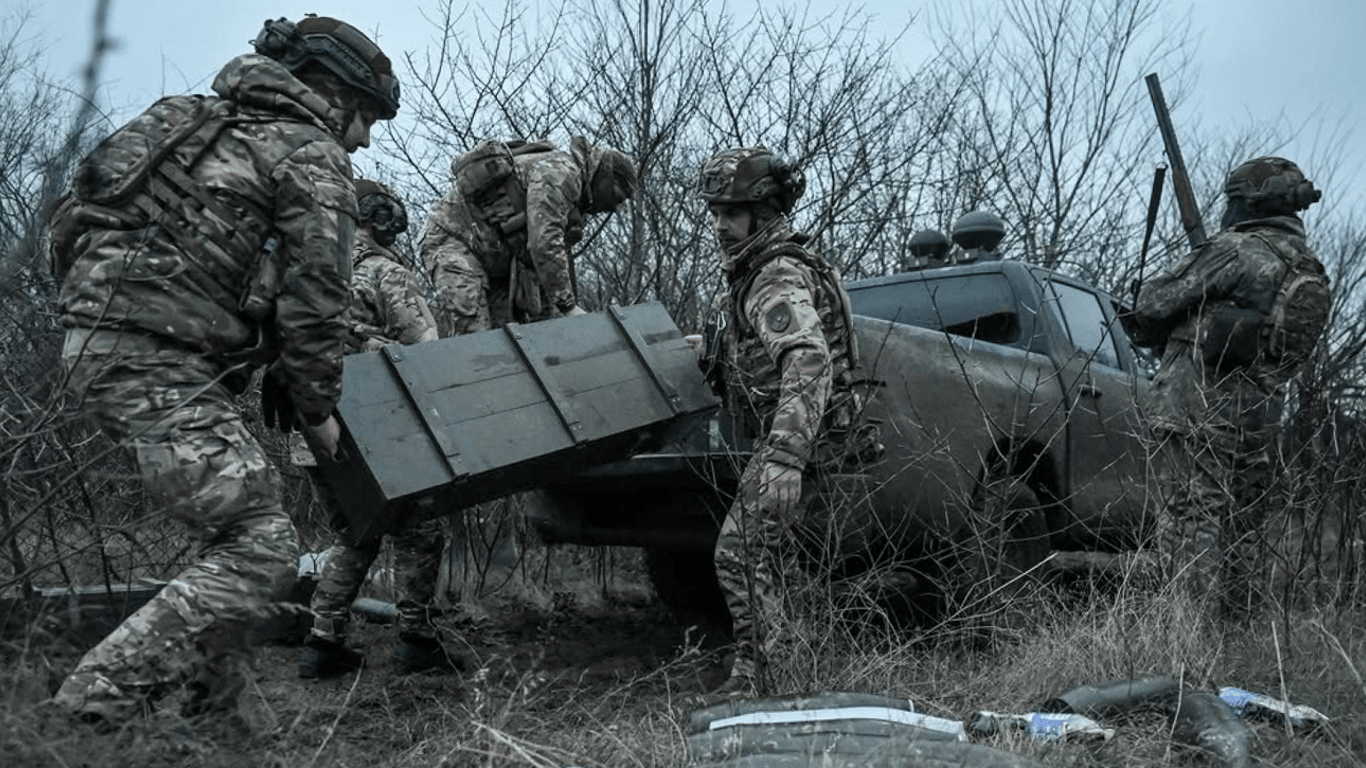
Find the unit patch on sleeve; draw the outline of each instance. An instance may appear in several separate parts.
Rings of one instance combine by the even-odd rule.
[[[767,324],[770,330],[775,333],[783,333],[790,327],[793,313],[791,307],[785,302],[776,305],[767,312],[766,319]]]

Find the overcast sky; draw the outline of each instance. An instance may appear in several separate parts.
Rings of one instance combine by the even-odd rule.
[[[1178,125],[1197,118],[1206,128],[1236,130],[1253,121],[1279,121],[1288,126],[1309,125],[1282,153],[1301,162],[1310,177],[1337,192],[1366,189],[1366,136],[1358,128],[1366,114],[1366,0],[1198,0],[1170,0],[1169,7],[1181,13],[1189,6],[1199,43],[1193,60],[1198,72],[1195,92],[1174,117]],[[420,10],[435,3],[405,0],[114,0],[110,28],[118,46],[105,61],[103,105],[123,110],[125,118],[165,93],[207,92],[213,76],[230,57],[250,50],[249,42],[265,19],[282,16],[297,19],[310,10],[344,19],[375,37],[392,58],[425,50],[434,32]],[[94,0],[0,0],[5,17],[22,8],[32,12],[31,30],[49,44],[49,72],[57,78],[76,76],[89,50]],[[891,29],[900,28],[921,3],[916,0],[856,3]],[[1350,168],[1313,168],[1309,161],[1327,136],[1347,137]],[[737,15],[748,14],[751,3],[730,2]],[[812,0],[813,7],[841,7],[844,3]],[[500,0],[485,0],[484,7],[502,6]]]

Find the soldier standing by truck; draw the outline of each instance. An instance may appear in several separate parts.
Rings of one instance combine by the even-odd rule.
[[[586,214],[613,212],[637,192],[635,165],[624,153],[575,136],[567,152],[545,142],[523,143],[486,142],[452,161],[453,188],[433,209],[419,243],[420,256],[432,271],[438,322],[442,338],[507,325],[581,313],[571,277],[570,248],[580,239]]]
[[[1301,370],[1323,333],[1331,300],[1325,269],[1305,243],[1304,225],[1298,214],[1322,197],[1294,163],[1278,157],[1259,157],[1239,165],[1228,174],[1224,190],[1228,201],[1221,232],[1165,273],[1142,286],[1133,316],[1125,322],[1136,334],[1136,343],[1161,349],[1162,361],[1144,407],[1168,463],[1172,484],[1159,520],[1159,548],[1165,571],[1184,594],[1230,615],[1243,615],[1256,605],[1252,581],[1268,492],[1275,474],[1273,452],[1286,384]]]
[[[340,394],[351,249],[357,215],[349,153],[368,145],[371,124],[396,115],[400,89],[387,56],[359,30],[335,19],[310,16],[298,22],[269,21],[253,43],[258,53],[230,60],[212,84],[217,95],[166,98],[116,132],[81,162],[71,192],[51,220],[54,266],[64,272],[60,297],[69,385],[108,434],[134,450],[152,511],[183,523],[198,546],[195,561],[81,659],[53,699],[77,718],[119,723],[150,711],[159,697],[184,686],[188,693],[183,714],[237,717],[238,698],[248,681],[251,630],[293,580],[297,555],[297,534],[281,503],[279,476],[233,404],[255,367],[274,357],[283,372],[289,398],[316,450],[334,454],[340,431],[332,412]],[[270,238],[279,243],[269,261],[261,259]]]
[[[874,433],[857,428],[861,407],[854,388],[858,359],[848,299],[836,270],[822,256],[804,247],[808,238],[793,231],[787,217],[806,188],[802,174],[763,146],[726,150],[708,159],[701,169],[699,195],[708,204],[721,250],[722,269],[729,289],[723,301],[725,333],[720,354],[728,404],[754,443],[754,455],[743,471],[734,501],[724,521],[714,550],[715,569],[732,618],[736,651],[729,677],[714,694],[723,697],[747,697],[766,692],[770,684],[766,668],[779,641],[779,619],[785,610],[783,550],[818,485],[819,471],[838,471],[868,459],[880,449]]]
[[[414,344],[437,340],[436,323],[415,279],[391,248],[397,237],[408,228],[408,217],[403,203],[387,186],[364,178],[355,182],[360,221],[353,255],[352,302],[347,316],[351,329],[350,352],[376,351],[389,344]],[[354,671],[364,665],[364,654],[345,645],[351,608],[380,549],[382,537],[357,538],[348,529],[336,498],[316,470],[312,454],[297,455],[296,463],[309,467],[313,486],[336,529],[335,541],[324,555],[311,605],[315,620],[298,658],[298,675],[303,678],[326,678]],[[434,592],[445,539],[439,519],[421,516],[414,522],[403,525],[389,535],[394,549],[395,573],[398,589],[399,639],[392,656],[397,674],[455,670],[457,660],[447,653],[432,622]],[[276,420],[268,407],[267,420]]]

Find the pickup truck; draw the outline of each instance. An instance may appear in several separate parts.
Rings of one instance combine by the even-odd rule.
[[[813,514],[808,523],[839,576],[847,577],[886,565],[913,577],[901,581],[937,599],[995,596],[998,601],[1042,569],[1035,568],[1055,550],[1119,551],[1137,546],[1148,530],[1150,464],[1136,403],[1148,380],[1146,364],[1119,327],[1117,299],[1083,281],[1018,261],[1000,260],[951,265],[847,283],[862,360],[874,387],[866,415],[879,423],[886,456],[857,480],[861,488],[844,508]],[[652,582],[663,601],[677,608],[695,609],[718,605],[711,565],[712,545],[747,455],[723,413],[656,451],[596,468],[543,492],[547,503],[532,506],[529,521],[544,541],[644,547]]]

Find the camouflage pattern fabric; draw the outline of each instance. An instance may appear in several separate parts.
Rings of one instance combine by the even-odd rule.
[[[152,512],[178,520],[197,544],[196,562],[174,577],[163,590],[84,656],[54,698],[71,710],[117,721],[145,712],[162,695],[189,685],[192,705],[229,709],[244,686],[251,653],[243,640],[292,584],[297,558],[296,532],[279,499],[280,480],[274,467],[233,406],[233,396],[222,383],[224,368],[180,346],[147,335],[75,329],[68,332],[63,355],[73,391],[82,394],[85,408],[112,437],[134,449]]]
[[[228,260],[210,259],[131,206],[114,217],[94,215],[81,202],[62,210],[79,223],[59,297],[63,323],[69,329],[63,357],[86,408],[109,434],[135,451],[153,512],[183,522],[199,545],[198,560],[85,656],[59,690],[55,700],[75,711],[119,720],[150,708],[157,697],[180,684],[191,686],[190,710],[234,707],[250,657],[250,628],[294,575],[297,559],[296,532],[280,504],[278,475],[232,405],[232,391],[248,378],[248,358],[264,335],[237,305],[256,268],[265,237],[235,238],[212,249]],[[331,414],[340,391],[352,239],[357,215],[348,154],[339,142],[340,122],[329,104],[272,59],[249,54],[230,61],[214,80],[214,92],[235,104],[244,121],[229,124],[194,164],[184,169],[194,190],[212,195],[221,205],[270,212],[284,288],[275,303],[274,337],[296,409],[314,424]],[[180,222],[184,230],[208,238],[197,222]]]
[[[398,594],[399,631],[402,636],[436,639],[438,634],[432,620],[436,614],[433,605],[436,583],[445,541],[441,519],[424,517],[401,525],[387,536],[393,548],[395,587]],[[378,537],[365,540],[356,539],[341,525],[332,545],[325,554],[311,605],[315,617],[311,633],[316,639],[343,644],[346,639],[351,605],[357,598],[371,568],[379,554],[382,541]],[[335,511],[340,508],[326,485],[315,480],[314,487],[322,492],[324,505]]]
[[[509,291],[513,283],[513,272],[523,279],[515,282],[526,286],[526,271],[516,262],[510,262],[506,280],[494,284],[490,279],[482,261],[460,241],[452,240],[435,251],[429,262],[434,265],[433,279],[435,287],[434,301],[440,337],[464,335],[503,326],[517,319]]]
[[[229,126],[189,172],[196,185],[212,191],[230,207],[238,197],[253,202],[256,208],[272,211],[285,290],[275,303],[275,332],[280,360],[295,407],[314,423],[330,414],[339,395],[345,327],[344,313],[350,302],[351,246],[357,215],[349,157],[329,128],[332,108],[273,59],[248,54],[232,60],[216,77],[214,91],[238,104],[239,112],[258,119]],[[91,226],[81,240],[59,296],[65,326],[131,330],[169,337],[195,353],[223,357],[248,352],[260,341],[256,325],[237,306],[264,244],[265,232],[255,244],[230,240],[232,264],[210,263],[199,253],[186,252],[160,225],[143,219],[143,225],[129,229]]]
[[[764,686],[764,665],[779,650],[786,583],[800,574],[781,572],[793,527],[813,501],[810,473],[817,446],[826,426],[836,382],[846,380],[852,335],[839,295],[844,292],[839,283],[818,279],[808,262],[821,258],[807,251],[799,258],[790,254],[797,245],[784,218],[727,271],[733,289],[728,299],[724,361],[729,405],[740,410],[756,443],[754,455],[744,470],[736,498],[726,516],[713,554],[717,573],[732,619],[737,648],[732,677],[751,677]],[[785,508],[761,481],[766,468],[775,464],[804,472],[800,502]]]
[[[1167,273],[1151,280],[1140,293],[1134,319],[1143,336],[1164,344],[1161,366],[1143,405],[1147,418],[1170,464],[1171,482],[1159,520],[1159,544],[1166,573],[1191,597],[1237,611],[1245,610],[1251,597],[1250,573],[1259,548],[1265,495],[1275,476],[1272,447],[1279,423],[1285,384],[1298,372],[1298,365],[1266,354],[1264,334],[1252,337],[1259,348],[1251,363],[1224,367],[1210,363],[1211,322],[1221,308],[1252,309],[1264,316],[1271,311],[1288,268],[1275,249],[1304,258],[1322,269],[1305,244],[1303,225],[1297,216],[1287,215],[1243,222],[1217,235]],[[1303,360],[1311,350],[1289,350],[1284,359]]]
[[[554,317],[578,304],[571,279],[570,248],[582,237],[583,201],[591,170],[587,156],[571,151],[554,150],[515,157],[516,175],[526,191],[526,229],[512,237],[504,234],[487,221],[479,207],[454,188],[434,207],[418,244],[421,257],[431,270],[439,328],[443,337],[499,327],[509,322],[527,322]]]
[[[358,233],[355,251],[355,270],[352,283],[353,301],[349,316],[353,331],[352,347],[357,351],[372,351],[391,343],[413,344],[437,339],[436,323],[410,271],[388,250],[376,244],[367,229]],[[381,539],[358,540],[346,530],[339,502],[315,469],[309,472],[315,493],[324,507],[329,510],[339,532],[325,556],[311,606],[315,618],[311,634],[319,639],[344,644],[351,607],[381,549]],[[398,591],[399,630],[403,635],[436,638],[431,609],[445,539],[439,519],[425,519],[401,526],[388,536],[394,550],[394,568]]]
[[[375,351],[387,344],[413,344],[438,339],[436,323],[428,304],[411,272],[401,264],[392,251],[375,243],[367,230],[362,230],[357,235],[351,286],[352,300],[348,316],[352,329],[354,351]]]
[[[358,230],[355,241],[351,287],[352,299],[346,315],[346,323],[350,331],[345,345],[348,353],[377,351],[389,343],[411,344],[438,339],[436,324],[426,300],[411,273],[392,251],[376,243],[367,229]],[[318,464],[302,434],[295,432],[289,436],[290,462],[296,466],[313,467]]]

